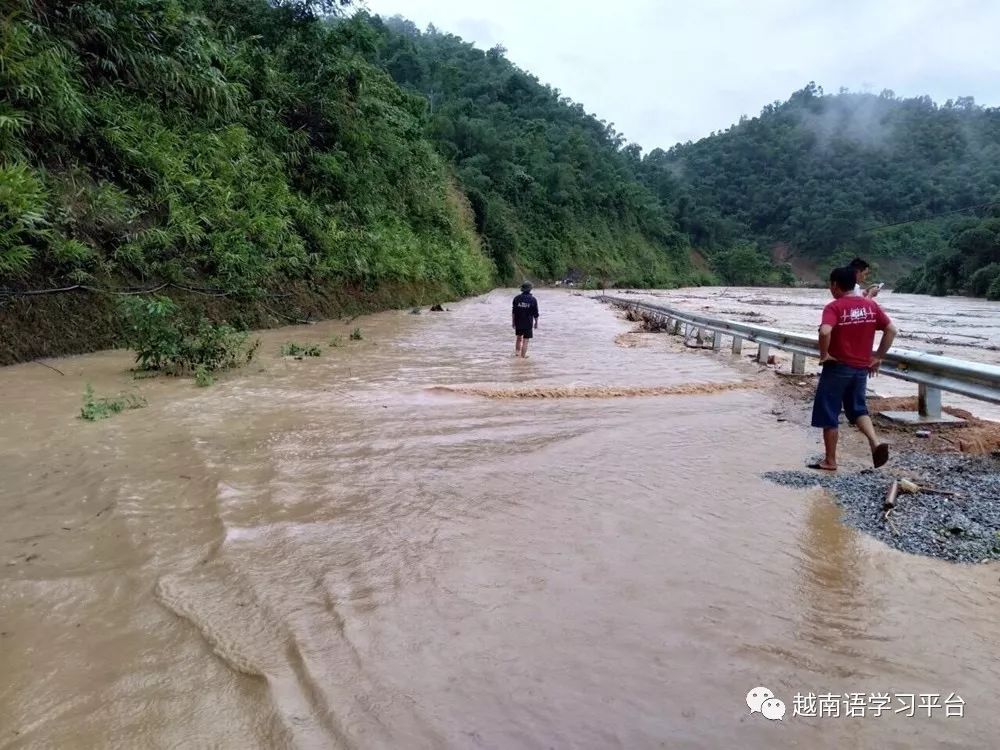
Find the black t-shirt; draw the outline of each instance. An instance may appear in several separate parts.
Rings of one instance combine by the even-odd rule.
[[[537,301],[530,292],[524,292],[515,297],[513,301],[513,308],[514,324],[516,328],[521,329],[531,328],[534,319],[538,318],[539,314]]]

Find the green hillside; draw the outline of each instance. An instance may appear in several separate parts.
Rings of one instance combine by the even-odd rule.
[[[0,286],[9,292],[80,284],[98,289],[147,288],[165,283],[226,294],[236,308],[270,295],[280,308],[291,287],[367,294],[388,289],[409,290],[398,297],[466,294],[490,287],[495,273],[480,244],[467,203],[447,165],[424,135],[425,101],[400,89],[386,72],[365,60],[351,25],[330,26],[296,5],[276,8],[261,0],[189,2],[140,0],[36,3],[6,1],[0,45]],[[22,324],[19,297],[4,307],[5,347],[14,345],[10,327]],[[108,344],[114,325],[98,340],[65,346],[69,349]],[[19,338],[20,355],[2,352],[3,361],[33,353]],[[59,341],[38,350],[59,350]]]
[[[0,363],[116,344],[123,333],[116,294],[157,290],[189,309],[245,328],[464,295],[529,276],[543,281],[571,277],[595,284],[660,287],[694,283],[793,284],[792,268],[823,270],[860,252],[896,276],[911,270],[899,288],[938,293],[1000,294],[1000,249],[994,207],[964,208],[1000,199],[1000,113],[965,98],[939,106],[927,99],[842,92],[831,96],[812,84],[721,133],[646,155],[604,122],[509,61],[502,46],[485,51],[432,28],[422,33],[406,20],[344,14],[345,0],[318,3],[257,0],[0,0],[5,23],[0,28]]]
[[[522,273],[555,279],[576,268],[611,282],[630,285],[667,286],[689,280],[688,239],[678,229],[669,203],[639,182],[639,148],[629,145],[608,125],[508,61],[501,46],[484,52],[450,34],[430,30],[423,34],[409,21],[372,19],[370,24],[379,37],[375,59],[407,90],[419,93],[428,101],[427,133],[441,154],[451,161],[475,212],[477,225],[504,280]]]
[[[766,106],[760,115],[698,141],[652,152],[644,161],[648,179],[661,181],[668,196],[684,193],[679,225],[696,245],[724,250],[741,241],[750,241],[789,257],[825,268],[859,253],[887,266],[908,269],[930,257],[949,258],[956,251],[967,258],[955,262],[960,269],[947,285],[949,291],[967,289],[973,271],[1000,258],[980,241],[957,241],[970,219],[989,217],[992,209],[986,205],[975,211],[951,212],[1000,200],[1000,109],[977,106],[971,98],[960,98],[939,106],[926,97],[902,99],[887,91],[879,95],[843,92],[830,96],[811,83],[784,102]]]

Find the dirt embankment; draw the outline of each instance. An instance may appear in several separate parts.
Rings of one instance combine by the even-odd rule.
[[[903,411],[916,412],[918,408],[917,397],[868,397],[867,404],[878,432],[899,451],[913,451],[929,453],[963,453],[973,455],[1000,454],[1000,422],[979,419],[966,410],[945,406],[942,411],[965,421],[958,423],[918,425],[895,422],[879,415],[884,411]],[[808,425],[812,399],[815,391],[816,377],[778,373],[778,387],[783,397],[782,415],[787,419]]]
[[[358,287],[327,287],[299,282],[259,298],[227,296],[169,287],[156,292],[174,300],[193,313],[202,313],[212,320],[251,330],[294,324],[451,300],[456,295],[443,287],[435,285],[383,285],[371,291]],[[77,289],[72,291],[46,294],[0,296],[0,366],[42,358],[85,353],[119,346],[121,339],[121,320],[117,312],[121,294]]]

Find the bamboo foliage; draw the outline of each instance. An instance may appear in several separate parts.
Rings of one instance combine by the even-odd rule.
[[[447,200],[448,170],[423,137],[419,104],[358,53],[359,27],[335,28],[296,8],[276,8],[263,0],[223,3],[170,0],[85,0],[7,1],[9,22],[0,29],[0,284],[70,280],[203,282],[234,290],[274,288],[291,279],[313,278],[328,283],[440,282],[460,294],[487,286],[492,272],[467,219]]]

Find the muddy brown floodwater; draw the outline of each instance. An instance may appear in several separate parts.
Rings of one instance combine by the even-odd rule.
[[[893,348],[922,351],[1000,366],[1000,302],[964,297],[935,298],[922,295],[900,294],[885,288],[875,299],[892,318],[900,331]],[[823,305],[833,299],[827,290],[801,289],[717,288],[704,287],[664,291],[630,291],[618,295],[681,308],[741,322],[815,335]],[[942,397],[945,405],[965,409],[983,418],[1000,421],[1000,407],[947,393]],[[871,391],[885,397],[914,396],[917,388],[912,384],[889,376],[870,381]],[[789,353],[775,352],[779,362],[787,366],[791,359]],[[819,373],[818,363],[813,360],[808,363],[813,372]]]
[[[556,748],[990,747],[1000,733],[996,566],[957,566],[890,550],[840,524],[836,506],[820,492],[781,488],[760,478],[762,471],[797,468],[818,448],[817,436],[800,426],[773,421],[774,398],[757,370],[716,354],[672,351],[654,341],[622,347],[629,324],[587,297],[541,290],[541,327],[528,360],[510,359],[509,294],[501,290],[420,317],[399,312],[262,333],[261,359],[204,390],[183,379],[130,380],[128,354],[113,351],[49,362],[66,375],[32,364],[0,369],[0,748]],[[794,694],[930,694],[962,697],[964,717],[946,717],[944,708],[861,718],[793,716]],[[136,389],[150,406],[92,424],[75,418],[87,382],[100,394]],[[744,696],[762,684],[788,706],[783,722],[750,715]],[[321,359],[282,359],[277,351],[286,340],[323,345]],[[335,348],[325,343],[357,326],[365,339]]]

